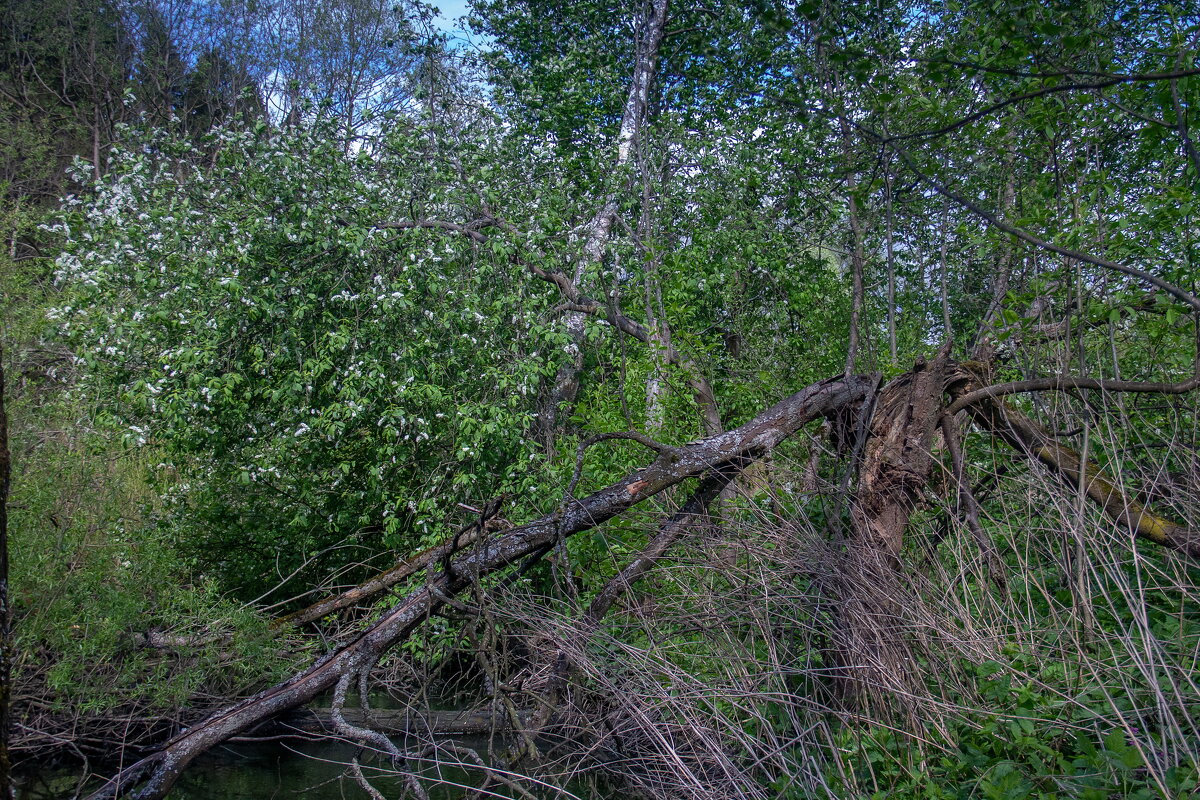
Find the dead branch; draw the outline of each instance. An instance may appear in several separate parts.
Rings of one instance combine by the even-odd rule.
[[[636,558],[605,584],[584,613],[577,626],[571,650],[577,651],[586,643],[617,599],[653,568],[685,531],[705,515],[709,506],[744,468],[749,462],[749,458],[729,462],[703,476],[699,485],[681,509],[669,518]],[[560,647],[552,659],[553,667],[547,686],[541,712],[534,725],[540,729],[549,722],[558,705],[571,670],[571,662],[567,647]]]
[[[372,709],[369,713],[360,709],[345,708],[340,711],[343,719],[352,724],[371,727],[386,734],[429,736],[427,735],[484,735],[512,728],[512,719],[506,714],[491,708],[459,711],[439,711],[420,709]],[[332,708],[299,709],[253,730],[247,737],[252,738],[300,733],[332,734],[336,732]],[[517,715],[522,725],[527,724],[532,715],[523,711]]]
[[[493,574],[558,540],[593,528],[670,487],[733,460],[757,457],[771,450],[807,422],[865,399],[872,384],[866,377],[837,378],[817,383],[787,398],[739,428],[668,451],[619,482],[571,503],[566,508],[511,530],[454,559],[451,571],[432,574],[426,584],[410,591],[394,608],[348,643],[324,656],[309,668],[251,698],[217,712],[165,743],[160,751],[122,770],[89,797],[94,800],[133,794],[139,800],[159,800],[169,791],[181,773],[196,757],[233,736],[280,713],[301,706],[340,682],[346,674],[355,675],[422,625],[444,603],[439,598],[453,596],[488,574]],[[137,779],[149,773],[146,783],[134,793]]]
[[[1081,72],[1061,73],[1062,77],[1092,74],[1105,79],[1093,82],[1083,82],[1077,81],[1055,84],[1008,97],[993,103],[939,128],[889,136],[882,139],[883,143],[894,146],[896,141],[918,138],[931,138],[945,135],[1014,104],[1048,95],[1067,92],[1097,92],[1107,88],[1127,83],[1169,81],[1173,86],[1178,79],[1194,76],[1200,72],[1196,69],[1177,69],[1170,72],[1164,72],[1134,75],[1130,74],[1102,74]],[[1052,74],[1043,77],[1060,77],[1060,75]]]
[[[1100,391],[1157,394],[1184,394],[1200,388],[1200,373],[1178,382],[1150,382],[1087,378],[1062,375],[990,385],[966,393],[956,399],[947,409],[946,414],[952,415],[980,401],[997,398],[1009,394],[1039,391],[1062,391],[1076,389],[1087,389]]]
[[[1008,403],[989,396],[983,396],[966,406],[961,400],[980,393],[965,391],[969,383],[963,382],[952,388],[952,393],[962,394],[949,408],[963,405],[977,425],[1019,452],[1049,468],[1069,489],[1076,490],[1082,487],[1088,499],[1098,506],[1107,518],[1139,537],[1168,548],[1182,551],[1194,557],[1200,557],[1200,534],[1186,525],[1157,515],[1132,498],[1093,461],[1086,461],[1074,450],[1060,443],[1053,432],[1027,417]]]
[[[414,575],[427,570],[430,566],[441,562],[455,551],[470,546],[486,537],[492,529],[486,523],[482,526],[473,522],[463,527],[446,541],[431,547],[409,558],[344,592],[321,600],[305,608],[275,620],[272,624],[275,629],[307,624],[339,611],[370,600]]]
[[[1200,312],[1200,299],[1191,293],[1145,270],[1099,257],[1050,242],[1013,225],[952,189],[920,168],[908,152],[892,142],[890,146],[908,168],[924,183],[940,195],[973,213],[993,227],[1037,247],[1063,256],[1127,275],[1149,284],[1185,303],[1195,312]],[[878,134],[868,131],[870,135],[878,139]],[[867,130],[864,126],[858,125],[860,130]]]

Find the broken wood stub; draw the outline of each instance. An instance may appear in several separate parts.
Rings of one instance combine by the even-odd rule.
[[[848,704],[890,706],[898,698],[911,694],[915,680],[907,620],[911,620],[918,601],[901,580],[901,552],[906,527],[936,463],[931,448],[940,422],[949,361],[945,347],[933,361],[919,361],[912,370],[889,382],[878,395],[859,466],[857,489],[850,503],[850,527],[835,584],[836,610],[831,638],[836,694]]]
[[[854,544],[867,544],[870,549],[898,558],[903,541],[903,534],[917,499],[929,480],[933,464],[932,443],[940,421],[947,370],[947,355],[944,351],[931,362],[918,362],[911,371],[896,378],[881,390],[870,425],[868,438],[864,447],[857,490],[851,508]]]

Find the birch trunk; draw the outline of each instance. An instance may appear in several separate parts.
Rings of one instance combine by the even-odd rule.
[[[620,174],[628,167],[646,120],[649,95],[665,30],[668,0],[654,0],[641,26],[642,34],[637,46],[633,76],[617,137],[617,154],[613,165],[615,173]],[[571,310],[566,316],[566,326],[570,338],[567,348],[568,359],[559,369],[547,400],[539,411],[538,430],[544,444],[550,451],[559,428],[559,415],[563,407],[572,405],[579,391],[583,359],[583,348],[586,314]],[[606,253],[618,210],[618,192],[613,192],[607,196],[588,226],[581,257],[577,263],[573,278],[576,288],[580,285],[588,267],[599,264]]]

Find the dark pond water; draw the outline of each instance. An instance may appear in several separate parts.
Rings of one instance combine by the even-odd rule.
[[[354,747],[322,742],[290,741],[286,743],[240,744],[224,748],[199,760],[187,770],[169,796],[170,800],[267,800],[289,798],[304,800],[369,800],[369,795],[346,774],[346,766],[356,751]],[[55,800],[74,797],[79,789],[80,773],[65,768],[27,777],[17,791],[17,800]],[[427,779],[437,779],[442,783],[423,782],[432,800],[458,800],[467,794],[465,787],[479,786],[481,775],[478,770],[469,770],[443,765],[429,765],[423,772]],[[401,779],[364,766],[364,772],[378,791],[387,799],[404,796],[404,783]],[[618,793],[604,792],[582,785],[572,785],[569,791],[533,791],[536,796],[544,798],[578,798],[582,800],[619,797]],[[515,791],[493,783],[483,797],[518,797]],[[458,739],[457,743],[485,754],[487,742]]]

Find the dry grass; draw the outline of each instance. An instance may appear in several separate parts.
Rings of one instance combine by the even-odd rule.
[[[1135,541],[1047,471],[977,434],[966,439],[969,477],[982,502],[982,522],[999,560],[990,559],[956,513],[949,478],[935,476],[909,528],[902,564],[890,573],[847,569],[840,465],[827,455],[815,493],[795,493],[809,458],[774,462],[766,493],[761,481],[704,525],[695,526],[613,610],[599,630],[589,635],[578,624],[587,600],[567,587],[565,562],[558,563],[559,591],[537,594],[521,582],[463,604],[479,666],[462,674],[485,701],[543,713],[531,738],[497,737],[490,762],[532,778],[532,790],[600,774],[641,796],[692,799],[791,796],[836,796],[887,789],[886,780],[863,771],[859,746],[882,730],[892,730],[908,754],[887,768],[916,772],[942,754],[958,759],[957,740],[991,722],[1020,722],[1023,705],[997,702],[996,682],[1008,679],[1012,697],[1035,695],[1037,733],[1051,743],[1080,735],[1099,741],[1116,730],[1142,755],[1141,780],[1165,794],[1170,768],[1196,763],[1200,703],[1195,568],[1186,558]],[[1160,513],[1195,522],[1200,496],[1194,408],[1182,403],[1090,397],[1087,432],[1065,440],[1107,466],[1123,486],[1143,491]],[[1039,415],[1056,430],[1078,429],[1083,402],[1059,397]],[[564,693],[547,692],[562,657],[572,672]],[[641,521],[649,535],[658,516]],[[613,572],[626,560],[611,555]]]

